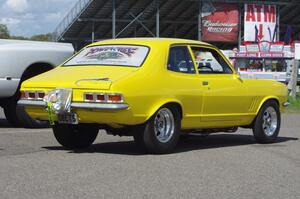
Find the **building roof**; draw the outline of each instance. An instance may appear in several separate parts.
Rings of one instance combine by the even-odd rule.
[[[172,37],[198,40],[198,20],[200,3],[208,0],[79,0],[74,7],[60,23],[55,32],[57,41],[62,41],[71,42],[80,47],[89,43],[93,40],[100,40],[112,38],[115,33],[116,38],[133,37],[146,37],[157,36],[157,27],[156,23],[157,15],[157,8],[159,8],[159,37]],[[284,36],[287,25],[292,25],[295,38],[300,32],[300,1],[296,0],[265,0],[267,1],[259,0],[254,1],[246,0],[209,0],[211,2],[218,2],[239,3],[241,11],[243,8],[243,3],[255,3],[274,4],[278,5],[280,16],[280,22],[281,38]],[[221,48],[237,46],[237,44],[219,43],[216,45]],[[115,8],[115,27],[113,27],[113,8]],[[243,16],[240,18],[243,20]]]
[[[138,38],[128,38],[110,39],[104,40],[97,42],[91,44],[91,46],[97,45],[110,44],[129,44],[144,45],[158,44],[166,45],[179,44],[194,44],[207,45],[211,46],[208,43],[199,41],[186,39],[172,38],[162,38],[144,37],[140,37]]]

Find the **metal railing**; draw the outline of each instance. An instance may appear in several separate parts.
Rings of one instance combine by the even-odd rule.
[[[93,0],[78,0],[78,1],[75,5],[70,11],[59,24],[55,30],[53,35],[53,39],[54,41],[58,41],[61,40],[64,34],[69,28],[79,17],[82,13],[90,4]]]

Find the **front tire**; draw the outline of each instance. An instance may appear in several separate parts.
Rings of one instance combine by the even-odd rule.
[[[96,126],[86,125],[81,124],[79,125],[73,125],[57,124],[53,126],[53,132],[56,139],[62,146],[68,149],[75,149],[86,148],[90,146],[95,140],[98,134],[99,130],[100,129]]]
[[[142,149],[150,153],[161,154],[168,153],[172,151],[176,145],[178,141],[180,135],[181,123],[181,119],[179,110],[173,106],[164,106],[159,109],[148,121],[145,125],[143,129],[138,127],[139,131],[134,132],[134,140],[137,145]]]
[[[253,129],[253,133],[255,138],[258,143],[274,143],[276,140],[278,136],[280,128],[281,120],[280,112],[279,107],[277,102],[273,100],[270,100],[265,103],[262,107],[257,116],[254,122]]]

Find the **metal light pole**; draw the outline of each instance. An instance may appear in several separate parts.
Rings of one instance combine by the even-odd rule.
[[[116,1],[114,0],[112,2],[112,38],[115,39],[116,37]]]
[[[300,43],[296,42],[294,47],[295,51],[295,55],[293,64],[291,78],[290,83],[291,87],[291,91],[290,95],[295,98],[296,98],[297,91],[297,87],[298,71],[299,67],[300,51]]]
[[[156,37],[160,37],[160,1],[158,0],[156,0]]]
[[[291,91],[290,95],[295,98],[296,98],[297,90],[297,86],[298,70],[299,60],[295,59],[294,59],[292,71],[291,78]]]
[[[202,37],[202,3],[203,2],[199,1],[198,6],[198,40],[201,41]]]

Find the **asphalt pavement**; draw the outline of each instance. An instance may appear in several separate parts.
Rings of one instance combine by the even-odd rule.
[[[135,146],[131,137],[116,137],[107,135],[101,130],[94,145],[88,149],[75,151],[63,149],[56,141],[50,129],[33,129],[13,128],[9,126],[0,110],[0,199],[63,199],[76,198],[80,199],[103,198],[194,198],[241,199],[246,198],[269,199],[300,199],[300,114],[284,114],[282,127],[277,143],[265,145],[256,144],[250,130],[241,130],[233,134],[214,134],[205,138],[197,135],[191,135],[187,138],[181,140],[174,153],[166,155],[149,155],[141,153]]]

